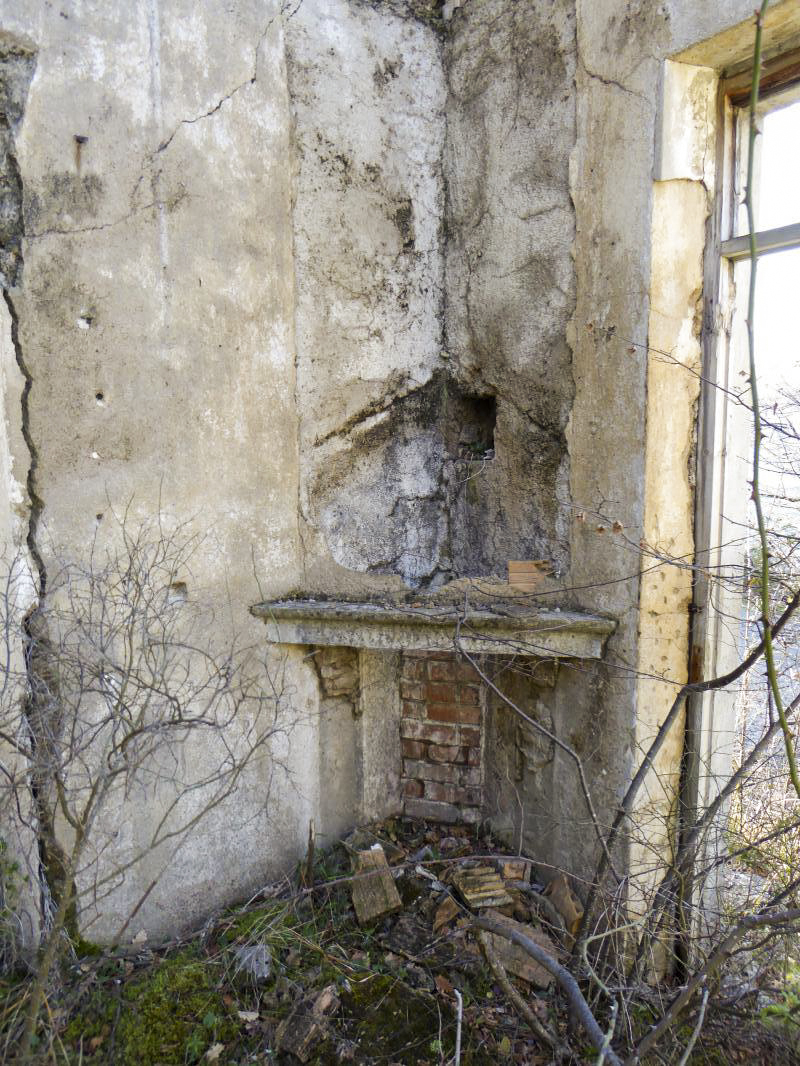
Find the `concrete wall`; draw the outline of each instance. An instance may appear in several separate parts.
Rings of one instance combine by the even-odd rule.
[[[160,513],[204,533],[184,580],[188,594],[217,608],[220,640],[235,631],[257,645],[263,630],[247,615],[250,603],[294,591],[349,596],[432,588],[452,578],[503,575],[508,559],[545,558],[554,570],[546,602],[608,614],[619,622],[604,666],[561,668],[556,686],[522,683],[518,696],[584,758],[601,820],[607,823],[639,753],[663,713],[665,685],[639,682],[636,671],[680,673],[686,649],[688,584],[667,565],[640,589],[641,540],[657,550],[690,555],[693,496],[688,477],[697,391],[681,367],[697,368],[698,245],[709,200],[676,187],[655,187],[662,62],[672,56],[717,71],[746,50],[748,1],[632,3],[615,0],[472,0],[442,5],[398,0],[221,1],[0,1],[0,55],[28,56],[29,88],[3,129],[3,205],[21,191],[21,205],[2,209],[2,234],[21,249],[21,268],[6,269],[7,308],[3,310],[4,426],[0,455],[10,505],[1,520],[6,542],[20,546],[30,534],[44,577],[63,559],[120,542],[120,514],[132,525]],[[293,647],[266,664],[264,688],[277,677],[293,725],[276,750],[289,772],[262,763],[177,856],[136,917],[153,936],[267,878],[300,849],[311,817],[333,834],[351,818],[381,813],[380,774],[394,774],[386,721],[358,725],[356,703],[326,698],[306,649]],[[587,871],[595,850],[570,760],[516,737],[496,761],[527,751],[513,786],[487,783],[497,815],[560,866]],[[139,864],[103,905],[91,932],[110,936],[170,855],[160,853],[152,868]],[[128,835],[106,851],[144,837],[160,803],[114,808]],[[772,13],[767,46],[777,49],[799,30],[790,0]],[[374,685],[391,687],[398,668],[367,655],[373,714],[381,715]],[[669,345],[680,337],[679,366],[664,367],[647,349]],[[692,268],[680,287],[671,286],[669,259],[678,252]],[[188,746],[181,756],[190,773],[211,757]],[[671,783],[681,746],[678,730],[664,768]],[[664,249],[670,226],[694,245]],[[656,818],[673,803],[669,787],[656,801]]]

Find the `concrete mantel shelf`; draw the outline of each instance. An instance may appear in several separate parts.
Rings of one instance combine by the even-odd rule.
[[[511,654],[532,657],[598,659],[602,657],[605,641],[617,626],[613,620],[591,615],[555,609],[513,607],[486,609],[397,605],[306,599],[267,601],[251,607],[252,614],[266,623],[268,640],[272,643],[354,647],[372,650],[403,650],[454,651],[458,632],[458,646],[468,653]]]

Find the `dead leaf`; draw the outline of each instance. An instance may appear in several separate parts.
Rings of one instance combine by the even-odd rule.
[[[225,1044],[219,1043],[215,1043],[206,1051],[205,1058],[210,1062],[214,1062],[218,1061],[224,1049]]]
[[[556,908],[563,917],[568,931],[574,935],[577,931],[584,912],[582,903],[570,886],[564,874],[560,874],[551,880],[545,889],[544,895],[549,897]]]
[[[497,1049],[499,1053],[504,1056],[510,1056],[512,1048],[511,1042],[508,1036],[506,1034],[501,1040],[498,1045]]]
[[[236,1011],[240,1019],[249,1023],[258,1021],[260,1016],[258,1011],[240,1011]]]

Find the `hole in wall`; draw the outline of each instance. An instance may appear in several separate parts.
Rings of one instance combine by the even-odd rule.
[[[95,399],[98,405],[103,405],[105,398],[103,391],[97,391],[95,394]]]
[[[447,396],[444,427],[449,453],[452,458],[469,461],[484,461],[494,458],[495,450],[495,431],[497,415],[497,407],[496,398],[492,395],[474,395],[451,388]]]
[[[169,604],[180,604],[185,603],[188,599],[188,588],[186,583],[182,581],[177,581],[169,584],[167,598]]]

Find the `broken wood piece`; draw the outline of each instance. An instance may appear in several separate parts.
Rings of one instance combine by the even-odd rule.
[[[522,948],[508,939],[498,934],[486,932],[491,950],[502,964],[504,970],[534,986],[541,989],[549,988],[554,979],[552,974],[537,962]],[[508,931],[516,931],[530,939],[555,960],[559,957],[558,948],[546,933],[527,923],[521,923],[505,916],[499,912],[490,910],[484,915]]]
[[[492,945],[492,934],[485,931],[479,930],[476,935],[485,959],[496,979],[517,1013],[525,1020],[536,1036],[548,1046],[554,1049],[558,1047],[557,1039],[536,1016],[534,1012],[510,981],[504,967]]]
[[[529,882],[530,878],[531,864],[530,860],[520,858],[516,859],[504,859],[498,860],[499,872],[504,881],[514,881]]]
[[[506,891],[500,876],[494,868],[487,866],[480,866],[472,868],[462,867],[454,872],[451,879],[453,884],[468,906],[474,910],[483,908],[513,906],[513,899]]]
[[[577,933],[584,911],[582,903],[570,886],[564,874],[559,874],[551,880],[545,889],[543,895],[548,897],[564,920],[566,928],[573,936]]]
[[[303,1000],[280,1025],[276,1034],[276,1045],[279,1050],[293,1054],[303,1063],[308,1061],[315,1047],[327,1034],[326,1018],[335,1013],[340,1004],[333,985],[328,985],[316,997]]]
[[[460,908],[452,896],[448,895],[437,908],[434,918],[433,925],[433,931],[437,934],[454,918],[460,913]]]
[[[400,910],[402,903],[384,852],[380,845],[368,850],[356,852],[355,861],[355,877],[352,883],[352,899],[359,924],[364,925],[372,922],[379,918]]]
[[[508,584],[521,591],[532,592],[537,590],[545,577],[549,576],[552,571],[552,564],[546,560],[525,560],[521,561],[508,561]]]

